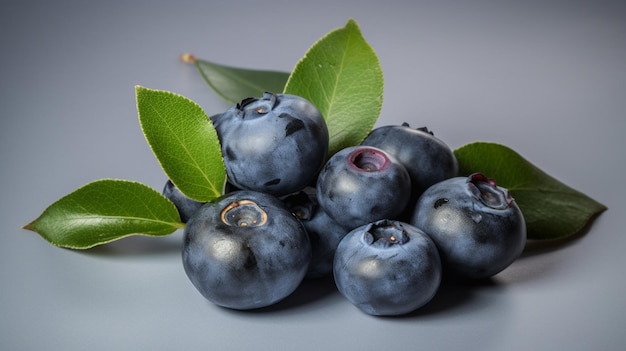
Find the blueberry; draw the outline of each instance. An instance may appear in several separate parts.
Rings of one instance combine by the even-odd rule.
[[[216,123],[215,122],[219,117],[220,119],[221,113],[219,113],[217,114],[211,115],[209,118],[209,119],[212,123]]]
[[[362,144],[376,147],[385,151],[397,158],[406,168],[411,178],[413,195],[415,199],[430,186],[440,181],[457,176],[458,170],[458,163],[454,154],[450,147],[425,127],[416,129],[412,128],[405,122],[401,125],[385,126],[379,127],[371,131]]]
[[[351,229],[381,219],[393,219],[403,211],[409,201],[410,191],[410,178],[405,168],[392,156],[380,149],[367,146],[353,146],[341,150],[332,156],[324,166],[318,177],[316,189],[316,196],[319,203],[326,213],[343,226]]]
[[[426,234],[414,226],[399,221],[382,220],[356,228],[347,234],[337,247],[334,263],[334,278],[338,289],[343,296],[365,313],[373,315],[399,315],[411,312],[423,306],[433,298],[439,288],[442,278],[442,266],[436,246]]]
[[[292,293],[299,285],[306,274],[311,257],[311,246],[305,229],[302,224],[286,207],[280,200],[271,195],[252,191],[236,191],[204,205],[191,217],[185,228],[182,255],[184,269],[188,277],[200,293],[211,302],[224,307],[243,310],[264,307],[276,303]]]
[[[329,135],[325,120],[316,107],[306,99],[294,95],[265,93],[262,98],[247,98],[224,112],[211,117],[221,143],[222,152],[229,182],[240,189],[264,192],[277,196],[281,196],[297,192],[310,184],[327,158]]]
[[[182,222],[186,223],[196,210],[202,206],[205,202],[200,202],[192,199],[183,194],[172,182],[168,179],[162,191],[163,195],[173,202],[176,207],[177,208]]]
[[[287,206],[304,225],[311,241],[312,252],[312,256],[306,278],[320,278],[331,274],[333,265],[334,255],[337,245],[346,234],[349,231],[334,220],[317,204],[315,197],[301,191],[300,193],[291,195],[283,200]]]
[[[488,278],[502,271],[518,258],[524,249],[526,238],[526,228],[523,215],[516,203],[510,195],[507,189],[497,186],[494,179],[490,179],[479,173],[464,177],[454,177],[435,184],[426,190],[419,199],[410,222],[431,236],[439,248],[445,271],[462,278],[475,279]]]

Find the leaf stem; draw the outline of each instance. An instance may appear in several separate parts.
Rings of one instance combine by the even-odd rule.
[[[193,64],[196,62],[196,59],[194,55],[190,53],[182,53],[179,57],[181,62]]]

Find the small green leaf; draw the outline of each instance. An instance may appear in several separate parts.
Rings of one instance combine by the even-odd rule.
[[[192,59],[197,69],[206,82],[216,94],[228,102],[233,104],[249,97],[261,97],[264,92],[268,92],[279,93],[283,90],[289,76],[287,72],[245,69],[217,64],[209,61],[204,60]]]
[[[528,238],[539,240],[555,239],[577,234],[598,214],[604,211],[607,207],[584,194],[562,183],[532,164],[510,148],[499,144],[483,142],[476,142],[462,146],[454,151],[459,163],[460,174],[465,175],[478,172],[496,180],[497,184],[508,189],[521,209],[526,221]]]
[[[136,90],[137,106],[141,127],[149,145],[170,180],[186,195],[194,200],[206,202],[215,199],[222,194],[226,179],[226,173],[218,137],[213,125],[201,107],[194,102],[180,95],[165,91],[150,89],[138,86]]]
[[[366,137],[378,118],[382,107],[383,95],[383,75],[379,60],[371,46],[365,41],[356,22],[351,18],[344,27],[330,32],[313,45],[295,67],[283,92],[307,98],[318,108],[327,121],[330,137],[329,155],[346,147],[358,144]]]
[[[155,190],[143,184],[131,181],[108,179],[103,179],[89,183],[60,199],[51,205],[35,220],[23,227],[38,233],[45,239],[56,246],[75,249],[85,249],[135,234],[155,236],[164,236],[184,227],[174,204]]]

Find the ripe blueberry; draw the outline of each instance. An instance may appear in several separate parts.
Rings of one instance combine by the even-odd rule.
[[[430,186],[440,181],[457,176],[458,170],[458,163],[451,148],[425,127],[416,129],[411,128],[406,122],[403,125],[385,126],[379,127],[371,131],[361,144],[379,148],[396,157],[404,166],[410,175],[413,195],[415,199]]]
[[[343,226],[351,229],[381,219],[393,219],[403,211],[409,201],[410,191],[410,178],[405,168],[392,156],[380,149],[367,146],[352,146],[339,151],[329,159],[318,176],[316,191],[317,200],[326,213]]]
[[[526,238],[526,228],[523,215],[516,203],[510,195],[507,189],[497,186],[494,180],[486,178],[483,174],[476,173],[467,177],[456,177],[445,180],[430,187],[421,195],[415,208],[411,223],[430,235],[438,246],[445,271],[462,278],[477,279],[488,278],[502,271],[518,258],[524,249]]]
[[[221,143],[221,147],[228,179],[236,188],[264,192],[277,196],[287,195],[301,190],[312,181],[327,157],[329,136],[325,120],[316,107],[306,99],[294,95],[265,93],[262,98],[247,98],[224,112],[211,117]]]
[[[182,255],[184,269],[191,282],[205,298],[220,306],[241,310],[265,307],[280,301],[296,289],[306,274],[311,257],[311,247],[306,231],[302,224],[285,206],[280,200],[268,194],[250,191],[236,191],[204,205],[191,217],[185,228]]]
[[[163,195],[173,202],[176,207],[177,208],[182,222],[186,223],[196,210],[200,208],[204,203],[202,202],[196,201],[190,198],[185,195],[168,179],[162,191]]]
[[[422,306],[431,300],[439,288],[442,277],[442,266],[436,246],[426,234],[414,226],[399,221],[381,220],[355,229],[344,237],[337,248],[334,263],[334,276],[337,287],[341,294],[357,307],[366,313],[373,315],[399,315],[411,312]]]
[[[312,256],[306,278],[318,278],[326,276],[332,273],[334,255],[337,245],[349,230],[348,230],[327,215],[317,203],[314,195],[310,196],[306,192],[302,192],[289,196],[283,200],[287,206],[304,225],[311,241],[312,252]]]

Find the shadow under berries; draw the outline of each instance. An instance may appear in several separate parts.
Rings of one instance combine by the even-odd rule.
[[[240,310],[224,308],[226,310],[234,312],[232,313],[253,314],[261,314],[276,313],[291,310],[320,300],[335,294],[339,294],[336,288],[332,275],[313,279],[305,279],[295,291],[284,299],[272,305],[256,309],[246,310]]]
[[[445,313],[454,313],[455,309],[461,311],[461,307],[470,305],[478,299],[480,295],[485,289],[492,290],[501,289],[503,286],[496,280],[491,278],[480,280],[468,280],[456,278],[445,277],[441,284],[438,291],[430,302],[418,309],[405,315],[380,317],[378,318],[395,319],[420,318]]]

